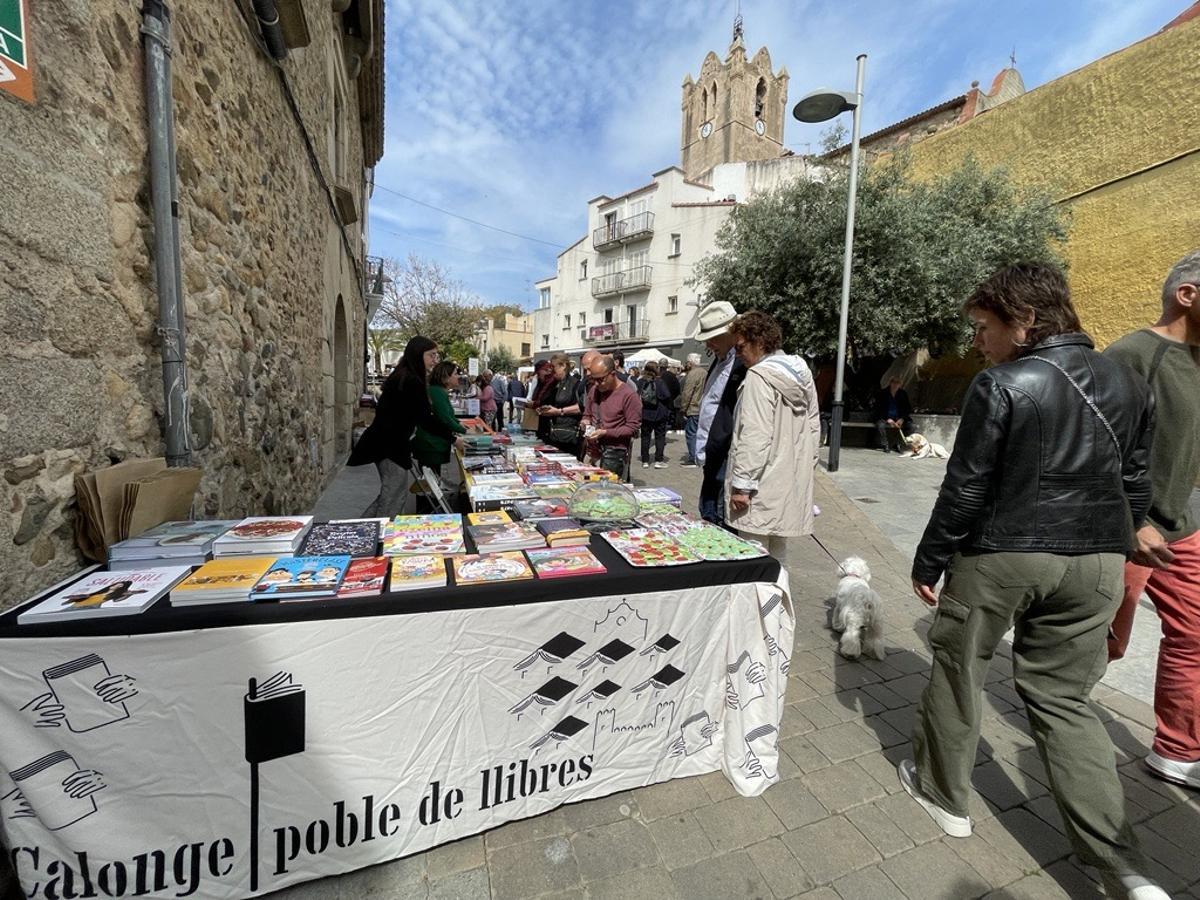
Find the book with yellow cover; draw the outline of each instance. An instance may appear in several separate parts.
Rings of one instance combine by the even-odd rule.
[[[391,564],[390,592],[396,592],[445,587],[447,583],[446,561],[441,555],[414,555],[415,556],[392,557]]]
[[[484,525],[507,524],[514,521],[507,511],[501,510],[486,511],[470,513],[467,517],[470,525]]]
[[[239,601],[249,601],[251,591],[276,560],[276,556],[219,557],[205,564],[171,591],[170,601],[173,606],[180,606]]]

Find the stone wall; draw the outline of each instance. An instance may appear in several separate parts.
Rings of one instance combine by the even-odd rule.
[[[305,511],[343,457],[362,374],[364,311],[360,276],[363,163],[357,92],[344,73],[339,32],[326,0],[305,0],[312,43],[282,63],[325,180],[342,182],[359,197],[359,222],[342,229],[310,161],[302,133],[274,70],[233,0],[173,2],[173,69],[193,460],[204,472],[195,512],[206,517]],[[139,5],[122,0],[32,4],[31,33],[37,52],[37,103],[29,106],[0,94],[0,321],[5,339],[0,348],[0,518],[0,607],[9,606],[80,567],[72,538],[75,472],[128,458],[162,454],[163,392],[158,348]],[[340,136],[342,173],[334,172],[335,141]],[[336,94],[344,126],[332,127]]]

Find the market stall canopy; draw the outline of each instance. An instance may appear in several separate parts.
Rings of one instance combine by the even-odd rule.
[[[650,362],[671,366],[682,367],[682,363],[678,360],[671,358],[655,348],[646,348],[641,350],[635,355],[626,358],[625,363],[626,369],[633,367],[641,367]]]

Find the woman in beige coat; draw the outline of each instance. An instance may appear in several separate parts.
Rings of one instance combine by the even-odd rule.
[[[781,352],[782,332],[777,322],[765,313],[752,311],[738,317],[730,328],[738,355],[749,369],[739,392],[726,480],[726,505],[730,513],[728,520],[743,536],[763,543],[773,556],[786,564],[787,538],[811,533],[813,524],[813,484],[819,444],[819,414],[813,377],[804,359]]]

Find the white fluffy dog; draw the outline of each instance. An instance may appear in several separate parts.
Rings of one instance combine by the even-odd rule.
[[[841,562],[840,569],[843,577],[839,580],[832,616],[832,629],[841,633],[839,652],[844,656],[851,659],[857,658],[864,652],[878,660],[884,660],[882,602],[880,596],[869,585],[871,575],[867,563],[859,557],[850,557]]]
[[[910,458],[917,459],[932,457],[940,459],[948,459],[950,454],[943,445],[929,441],[922,435],[917,432],[907,436],[905,440],[911,451]]]

